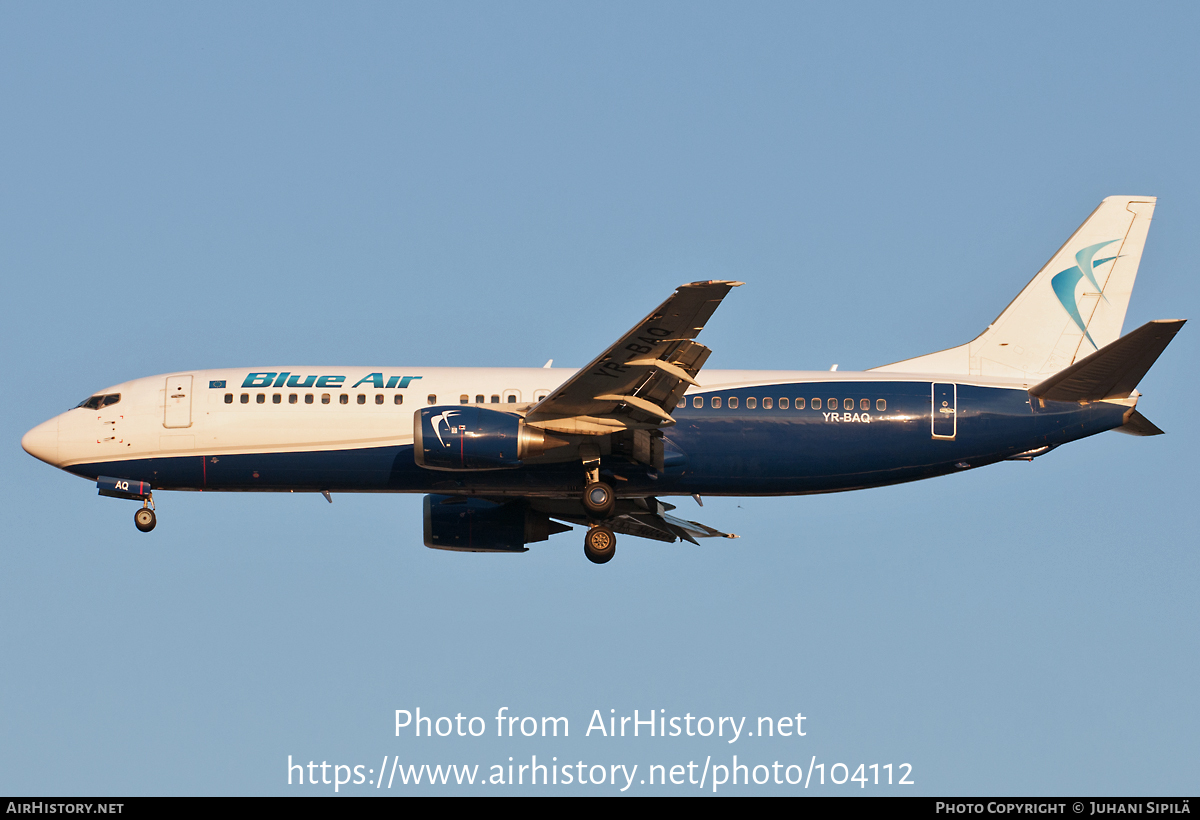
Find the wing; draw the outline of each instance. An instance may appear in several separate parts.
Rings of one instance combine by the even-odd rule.
[[[624,428],[649,429],[675,424],[670,414],[689,385],[697,385],[695,378],[711,351],[694,340],[730,289],[744,283],[731,281],[704,281],[681,286],[666,301],[567,382],[528,411],[525,422],[545,429],[571,433],[607,433]]]

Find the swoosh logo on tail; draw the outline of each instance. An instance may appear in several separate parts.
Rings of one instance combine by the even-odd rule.
[[[1075,254],[1076,265],[1055,274],[1051,280],[1051,285],[1060,303],[1080,330],[1096,350],[1098,347],[1088,331],[1087,325],[1080,313],[1075,293],[1075,289],[1080,280],[1086,277],[1107,303],[1106,297],[1094,274],[1094,268],[1117,258],[1116,256],[1097,260],[1094,257],[1099,250],[1120,240],[1115,239],[1085,247]]]

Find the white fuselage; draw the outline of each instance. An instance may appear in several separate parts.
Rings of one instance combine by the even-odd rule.
[[[569,368],[280,367],[256,370],[238,369],[204,370],[142,378],[108,387],[96,395],[120,395],[119,401],[93,410],[79,406],[32,429],[22,442],[27,452],[62,469],[76,464],[180,456],[200,452],[213,456],[251,453],[337,450],[413,444],[413,412],[428,405],[481,404],[497,410],[523,411],[550,393],[577,371]],[[689,389],[688,395],[761,385],[931,380],[931,376],[875,372],[705,370],[702,387]],[[1004,378],[968,379],[958,376],[946,380],[1000,387],[1028,388],[1026,381]],[[268,385],[257,386],[265,380],[247,374],[272,374]]]

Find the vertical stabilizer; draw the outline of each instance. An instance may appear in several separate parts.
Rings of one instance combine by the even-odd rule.
[[[1154,197],[1115,196],[1106,198],[992,324],[979,337],[964,345],[874,369],[886,371],[1041,378],[1058,372],[1119,338],[1156,201]]]

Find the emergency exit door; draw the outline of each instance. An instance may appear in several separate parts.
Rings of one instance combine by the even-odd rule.
[[[167,428],[186,428],[191,426],[192,394],[193,375],[177,375],[168,377],[166,381],[164,421],[163,425]]]
[[[954,439],[956,435],[956,384],[932,383],[932,410],[931,431],[933,439]]]

